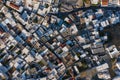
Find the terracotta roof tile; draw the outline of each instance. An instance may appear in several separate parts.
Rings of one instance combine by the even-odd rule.
[[[10,3],[10,6],[16,9],[17,11],[19,8],[20,7],[14,4],[15,3]]]
[[[102,0],[102,5],[108,5],[108,0]]]

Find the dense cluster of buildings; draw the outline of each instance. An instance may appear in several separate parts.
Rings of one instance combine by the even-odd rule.
[[[90,6],[95,7],[119,7],[120,5],[120,0],[60,0],[59,6],[60,4],[61,6],[59,8],[60,11],[63,12],[68,12],[74,10],[76,8],[77,8],[92,7]]]
[[[120,0],[88,0],[83,0],[83,2],[89,3],[89,1],[90,1],[90,4],[94,6],[95,5],[108,6],[120,6]]]
[[[90,9],[85,11],[79,11],[72,14],[66,15],[65,19],[56,17],[55,15],[50,15],[47,13],[57,13],[59,9],[58,8],[59,0],[4,0],[0,0],[0,79],[3,80],[66,80],[96,80],[100,79],[109,80],[113,79],[114,80],[120,80],[120,56],[119,58],[120,53],[118,48],[113,44],[108,46],[104,45],[110,40],[107,33],[101,35],[101,32],[106,28],[112,27],[109,25],[114,25],[120,23],[120,11],[99,9],[94,10]],[[102,4],[105,5],[107,0],[103,0]],[[100,0],[90,0],[94,3]],[[87,75],[88,71],[92,74]],[[86,74],[86,76],[83,75],[84,71]],[[111,26],[114,27],[116,26]]]

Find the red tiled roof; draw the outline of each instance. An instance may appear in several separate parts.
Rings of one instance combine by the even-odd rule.
[[[108,0],[102,0],[102,5],[108,5]]]
[[[65,44],[61,44],[60,45],[62,48],[67,45]]]
[[[20,7],[14,4],[15,3],[10,3],[10,6],[16,9],[17,11],[19,8]]]
[[[27,42],[30,42],[32,39],[32,37],[28,37],[27,40]]]
[[[2,34],[4,32],[0,27],[0,34]]]

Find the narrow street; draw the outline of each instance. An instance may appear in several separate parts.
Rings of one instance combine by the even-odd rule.
[[[77,12],[81,10],[85,11],[91,9],[99,9],[112,10],[120,10],[120,7],[106,7],[96,6],[92,6],[90,7],[86,7],[80,8],[76,8],[73,10],[69,12],[60,12],[53,14],[55,13],[49,13],[50,15],[54,15],[60,18],[63,16],[68,16],[70,14]]]

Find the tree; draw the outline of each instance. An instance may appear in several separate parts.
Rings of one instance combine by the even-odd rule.
[[[38,17],[34,17],[36,18],[32,21],[35,23],[38,23]]]
[[[50,6],[47,4],[45,4],[45,8],[48,8]]]

